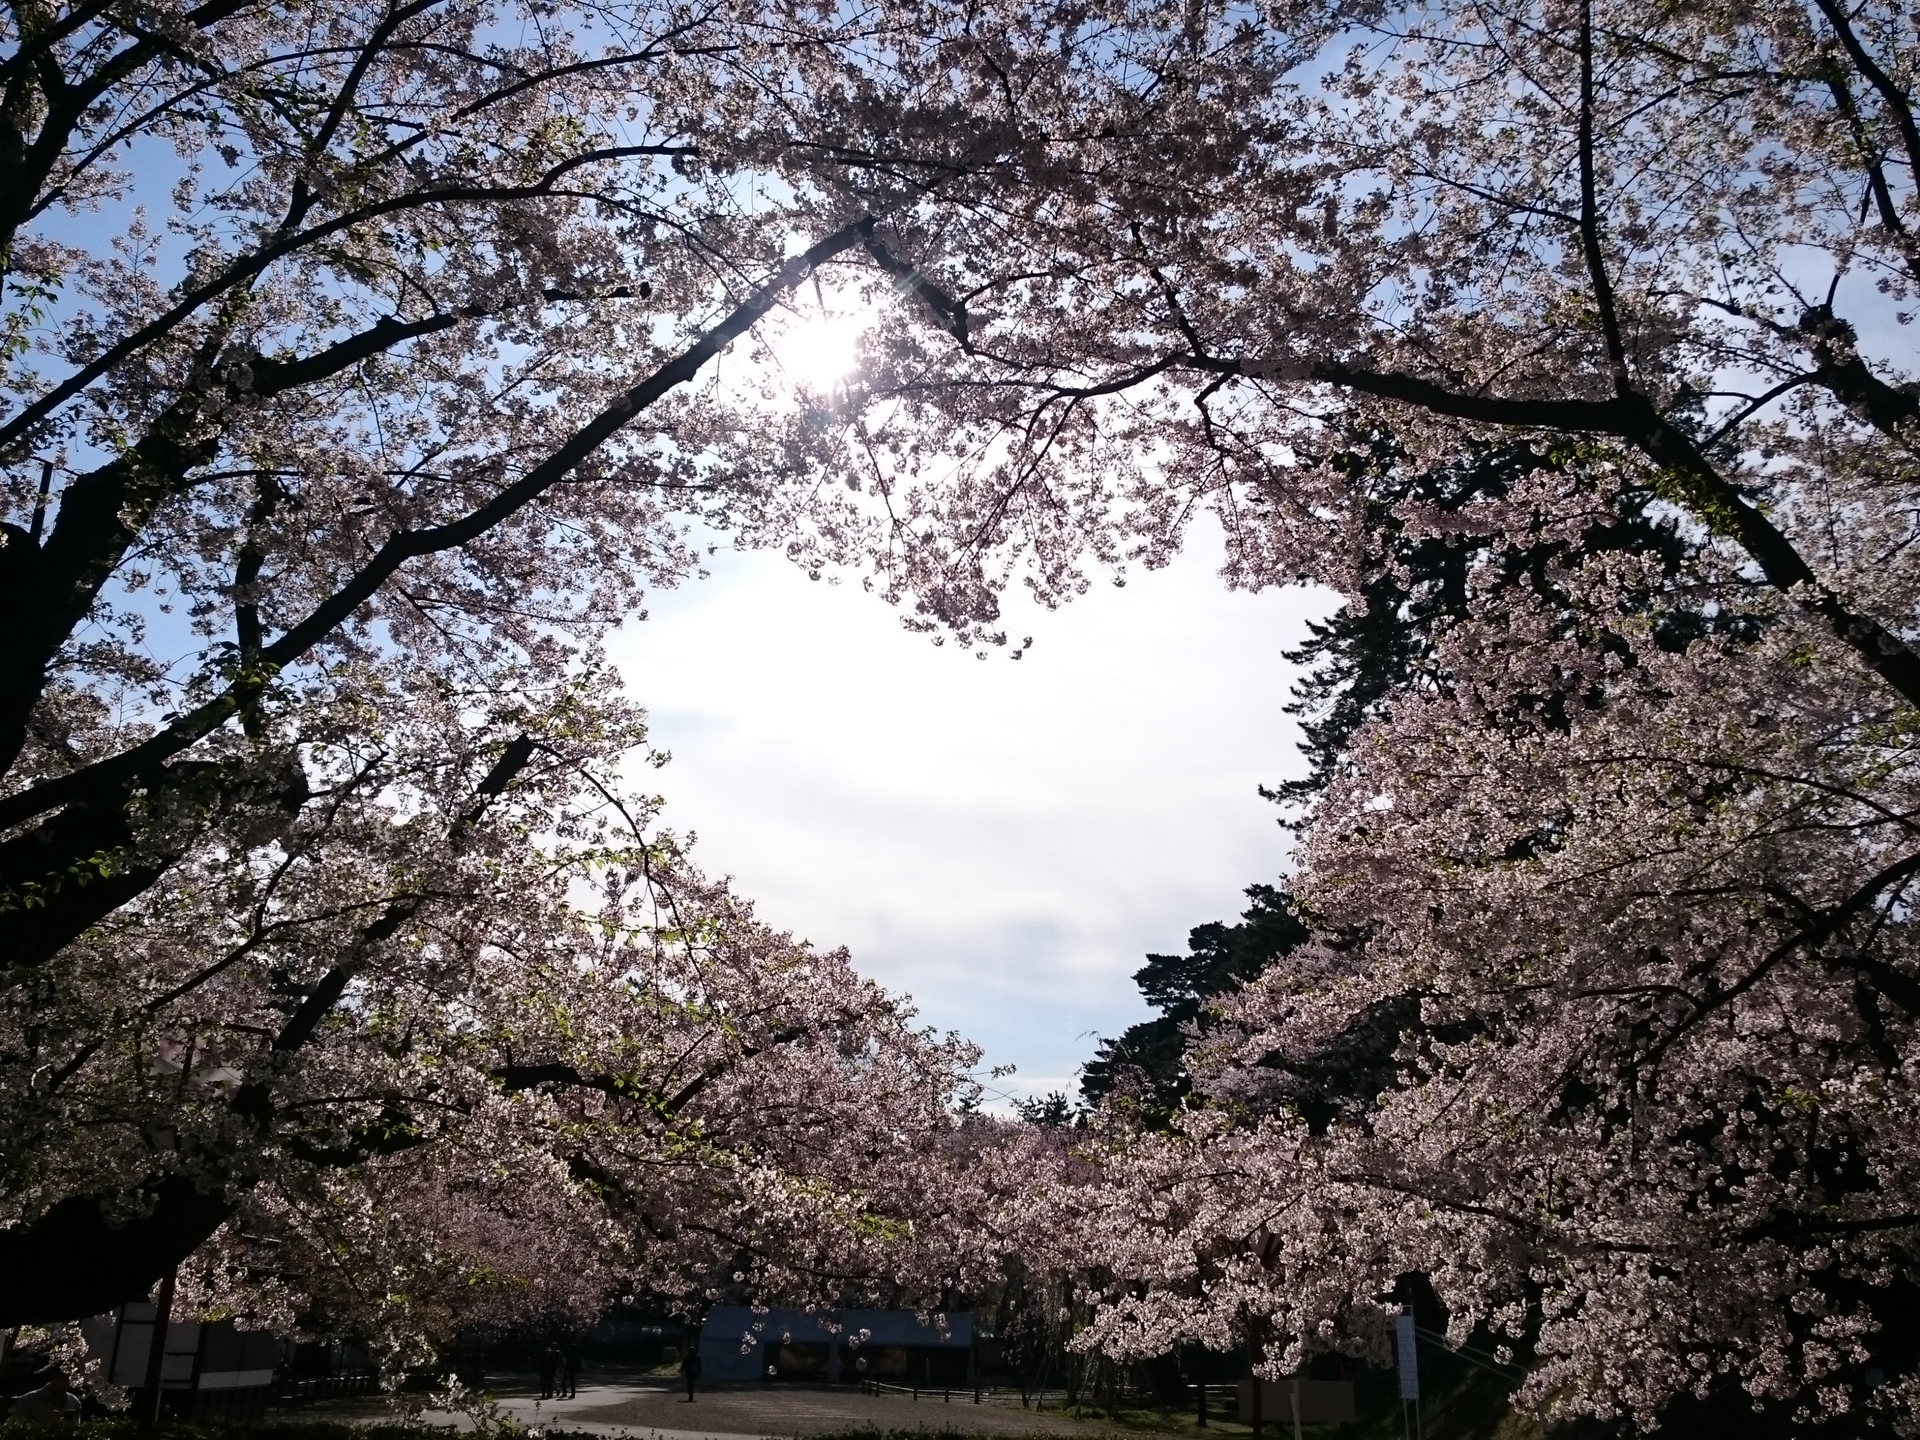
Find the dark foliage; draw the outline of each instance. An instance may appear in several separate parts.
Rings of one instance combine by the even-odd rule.
[[[1073,1124],[1076,1117],[1071,1101],[1063,1092],[1054,1091],[1042,1096],[1016,1100],[1013,1106],[1023,1120],[1030,1124],[1051,1129],[1065,1128]]]
[[[1126,1096],[1151,1116],[1166,1116],[1179,1107],[1191,1087],[1184,1061],[1186,1027],[1193,1023],[1204,1028],[1208,1003],[1262,971],[1273,959],[1305,942],[1308,932],[1292,912],[1286,895],[1269,885],[1252,885],[1245,892],[1251,903],[1238,924],[1211,922],[1192,929],[1186,955],[1151,955],[1134,977],[1146,1001],[1161,1014],[1102,1044],[1096,1057],[1083,1069],[1081,1091],[1088,1104],[1113,1096]]]
[[[1475,508],[1508,500],[1517,481],[1541,469],[1560,470],[1581,462],[1577,455],[1539,453],[1523,444],[1483,449],[1444,469],[1409,468],[1388,436],[1358,437],[1337,462],[1367,483],[1368,554],[1359,602],[1344,605],[1324,622],[1308,622],[1309,639],[1284,657],[1302,671],[1289,712],[1301,718],[1308,773],[1261,793],[1302,813],[1335,777],[1355,733],[1399,694],[1446,688],[1450,679],[1438,665],[1435,651],[1448,626],[1464,617],[1475,596],[1523,586],[1555,606],[1567,603],[1554,580],[1555,569],[1580,557],[1612,552],[1657,555],[1666,581],[1678,578],[1694,546],[1650,489],[1624,489],[1593,511],[1576,543],[1554,536],[1523,547],[1475,522]],[[1749,633],[1751,620],[1687,604],[1682,596],[1666,590],[1643,600],[1658,616],[1655,634],[1661,644],[1678,650],[1708,632]],[[1581,617],[1569,612],[1565,623],[1578,625]]]

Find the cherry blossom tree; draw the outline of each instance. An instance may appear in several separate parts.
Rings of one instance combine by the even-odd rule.
[[[66,947],[23,986],[9,1067],[9,1189],[34,1222],[1,1232],[13,1316],[49,1320],[109,1306],[191,1252],[181,1303],[283,1324],[312,1315],[380,1339],[390,1357],[418,1360],[455,1330],[555,1314],[587,1315],[635,1286],[700,1307],[716,1293],[823,1296],[942,1282],[967,1264],[960,1236],[914,1223],[939,1208],[920,1201],[966,1147],[955,1108],[970,1093],[971,1048],[916,1029],[910,1010],[855,974],[844,952],[820,953],[758,925],[746,904],[689,869],[670,838],[645,831],[646,797],[625,797],[584,758],[636,739],[570,695],[547,716],[550,739],[522,729],[485,770],[445,765],[445,715],[409,694],[375,733],[307,747],[308,804],[269,841],[196,856],[171,872],[164,907],[130,908]]]
[[[1008,642],[999,596],[1011,582],[1057,604],[1101,571],[1164,563],[1199,510],[1221,517],[1234,584],[1315,578],[1363,601],[1395,559],[1356,436],[1388,436],[1405,483],[1384,505],[1398,535],[1481,536],[1410,688],[1374,698],[1314,806],[1293,891],[1317,937],[1247,990],[1187,1065],[1202,1104],[1169,1134],[1116,1134],[1099,1185],[1067,1158],[954,1202],[986,1229],[1088,1275],[1097,1343],[1123,1354],[1260,1327],[1274,1368],[1317,1346],[1380,1346],[1399,1277],[1424,1274],[1460,1330],[1494,1331],[1534,1365],[1525,1397],[1548,1410],[1652,1419],[1681,1396],[1757,1398],[1788,1418],[1911,1421],[1912,1078],[1919,980],[1906,945],[1913,838],[1915,391],[1905,312],[1920,278],[1913,18],[1896,4],[1280,3],[1261,8],[1075,7],[525,11],[462,5],[16,9],[5,76],[9,405],[0,433],[16,499],[0,569],[14,623],[0,639],[0,877],[10,898],[7,1063],[27,1138],[9,1147],[7,1258],[188,1255],[210,1236],[378,1234],[380,1194],[433,1208],[444,1255],[487,1253],[492,1147],[561,1187],[526,1205],[631,1204],[606,1241],[641,1245],[667,1155],[727,1194],[741,1285],[912,1257],[924,1162],[872,1163],[886,1134],[935,1165],[952,1130],[872,1124],[861,1147],[746,1133],[782,1111],[744,1105],[719,1149],[637,1138],[684,1071],[646,1071],[634,1111],[610,1049],[649,1032],[651,958],[743,934],[772,1008],[777,1018],[790,951],[696,879],[613,831],[611,758],[634,732],[597,668],[598,630],[698,563],[688,519],[819,567],[855,566],[917,626],[980,647]],[[857,1081],[927,1119],[952,1070],[879,1012],[843,1023],[834,980],[807,1022],[843,1114]],[[835,386],[779,384],[767,328],[828,295],[870,317],[858,374]],[[774,1018],[725,1034],[689,1107],[802,1041]],[[1435,505],[1428,477],[1494,451],[1513,467],[1498,489]],[[1678,544],[1594,545],[1629,516],[1668,520]],[[685,931],[650,917],[672,895],[697,918]]]
[[[1412,685],[1373,698],[1312,806],[1293,892],[1317,936],[1251,985],[1188,1061],[1202,1103],[1172,1135],[1115,1133],[1102,1185],[1061,1186],[1034,1242],[1054,1233],[1106,1309],[1084,1342],[1146,1355],[1188,1336],[1227,1346],[1258,1330],[1274,1371],[1321,1347],[1382,1350],[1402,1277],[1424,1275],[1463,1339],[1478,1327],[1532,1366],[1522,1399],[1548,1413],[1651,1422],[1691,1405],[1760,1404],[1779,1426],[1915,1426],[1913,1305],[1920,1199],[1912,1166],[1920,979],[1908,928],[1917,849],[1910,737],[1919,696],[1913,473],[1920,407],[1907,328],[1920,275],[1916,39],[1910,7],[1894,6],[1587,3],[1274,8],[1263,15],[1313,54],[1254,105],[1255,157],[1211,215],[1066,212],[1041,240],[922,263],[967,309],[964,335],[899,328],[860,415],[863,452],[949,419],[948,466],[934,481],[875,470],[888,504],[883,578],[937,620],[990,632],[1001,582],[1023,561],[1043,600],[1071,594],[1099,564],[1161,563],[1199,508],[1221,517],[1235,584],[1317,578],[1359,599],[1406,558],[1381,542],[1379,495],[1354,436],[1388,436],[1407,482],[1386,508],[1399,535],[1474,538]],[[1442,505],[1424,480],[1492,450],[1520,459],[1507,484]],[[1632,514],[1667,520],[1672,541],[1594,544]]]
[[[309,1303],[384,1325],[382,1295],[446,1296],[484,1273],[507,1314],[541,1257],[501,1250],[537,1223],[560,1225],[583,1255],[553,1305],[586,1305],[609,1275],[683,1295],[943,1283],[931,1218],[958,1201],[943,1177],[968,1051],[914,1031],[901,1004],[772,930],[685,865],[619,769],[642,735],[596,647],[655,588],[697,572],[704,534],[810,548],[864,544],[844,487],[814,483],[839,446],[834,398],[782,375],[771,339],[844,289],[965,331],[961,304],[922,276],[906,247],[931,216],[986,243],[1077,195],[1202,196],[1221,164],[1169,187],[1158,164],[1232,111],[1265,62],[1218,9],[918,6],[840,12],[807,5],[187,3],[11,5],[0,24],[0,252],[6,363],[0,436],[10,504],[0,553],[0,923],[5,925],[0,1323],[69,1319],[135,1296],[191,1255],[184,1284],[206,1304]]]

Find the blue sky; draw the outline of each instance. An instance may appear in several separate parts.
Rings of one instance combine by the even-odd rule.
[[[709,872],[731,874],[767,921],[825,946],[847,944],[863,972],[916,998],[926,1023],[964,1033],[1019,1072],[994,1088],[1018,1094],[1068,1088],[1099,1034],[1112,1034],[1146,1014],[1130,978],[1148,950],[1181,949],[1193,924],[1238,915],[1244,885],[1277,876],[1287,861],[1287,838],[1255,786],[1300,773],[1295,723],[1284,712],[1292,670],[1280,657],[1329,598],[1305,591],[1232,594],[1218,577],[1218,537],[1201,530],[1173,567],[1095,590],[1058,613],[1010,614],[1010,631],[1037,637],[1026,659],[977,658],[902,630],[894,611],[853,584],[814,582],[778,555],[722,551],[707,579],[649,599],[650,616],[617,636],[612,652],[673,762],[645,782],[667,796],[666,825],[699,834],[694,856]]]

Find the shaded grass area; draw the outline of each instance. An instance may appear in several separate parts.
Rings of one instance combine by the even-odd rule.
[[[1530,1417],[1513,1410],[1509,1401],[1519,1374],[1502,1374],[1435,1346],[1422,1350],[1422,1397],[1417,1417],[1401,1404],[1395,1372],[1361,1367],[1350,1375],[1355,1385],[1356,1420],[1349,1424],[1304,1424],[1300,1430],[1304,1440],[1413,1440],[1416,1434],[1423,1440],[1545,1440],[1545,1433]],[[1136,1406],[1116,1408],[1076,1406],[1057,1412],[1084,1420],[1108,1424],[1120,1431],[1224,1440],[1252,1440],[1252,1424],[1211,1410],[1206,1428],[1199,1427],[1195,1408]],[[1268,1418],[1262,1426],[1262,1440],[1292,1440],[1293,1426],[1289,1420]]]

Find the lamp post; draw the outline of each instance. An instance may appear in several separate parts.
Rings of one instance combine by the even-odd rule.
[[[1419,1381],[1418,1377],[1416,1323],[1411,1307],[1404,1307],[1396,1322],[1396,1355],[1403,1414],[1403,1436],[1408,1440],[1423,1440],[1419,1403]],[[1410,1435],[1408,1428],[1408,1407],[1411,1405],[1412,1426]]]

